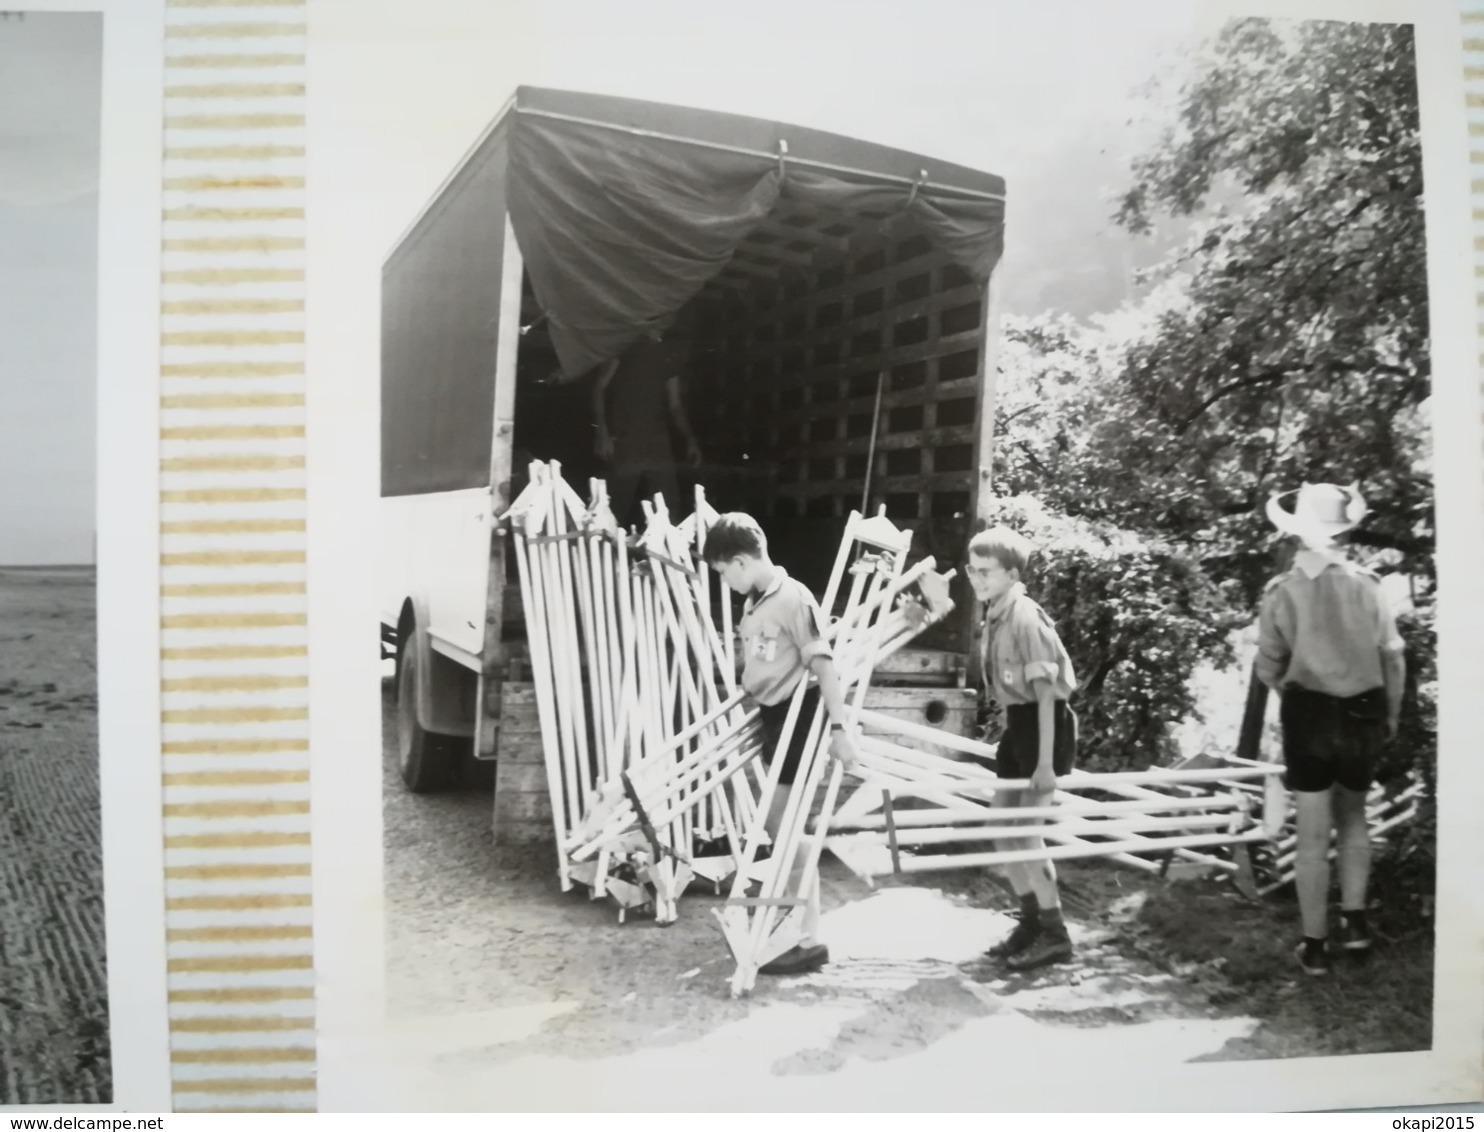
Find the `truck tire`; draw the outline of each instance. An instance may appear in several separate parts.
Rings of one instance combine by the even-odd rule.
[[[447,789],[457,783],[463,749],[457,738],[427,731],[420,724],[416,707],[418,699],[418,665],[409,650],[403,650],[398,658],[397,675],[397,755],[400,774],[405,786],[413,793],[429,793]]]

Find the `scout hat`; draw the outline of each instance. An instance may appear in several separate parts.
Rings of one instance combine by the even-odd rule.
[[[1266,516],[1281,532],[1298,537],[1307,544],[1317,546],[1327,545],[1340,535],[1358,525],[1369,511],[1356,483],[1347,487],[1331,484],[1305,484],[1297,490],[1273,495],[1266,505]],[[1292,511],[1287,510],[1280,501],[1289,496],[1296,496]]]

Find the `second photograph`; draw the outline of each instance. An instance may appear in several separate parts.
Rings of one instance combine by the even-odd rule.
[[[388,1024],[429,1036],[427,1071],[489,1082],[560,1069],[704,1108],[715,1098],[695,1075],[725,1062],[727,1096],[779,1101],[973,1081],[985,1060],[1024,1093],[1049,1064],[1090,1064],[1090,1090],[1189,1076],[1207,1063],[1276,1063],[1367,1055],[1423,1055],[1434,1048],[1439,776],[1433,352],[1417,30],[1412,23],[1257,17],[1199,4],[1120,8],[1117,20],[994,7],[966,38],[944,41],[945,21],[837,27],[831,5],[796,5],[782,37],[662,3],[639,18],[573,0],[495,27],[450,1],[417,30],[384,13],[387,55],[347,38],[335,59],[339,165],[358,170],[356,310],[370,307],[356,397],[380,407],[374,579],[381,641],[382,1001]],[[458,1039],[479,1018],[501,1036]],[[1298,1079],[1274,1064],[1273,1097]]]

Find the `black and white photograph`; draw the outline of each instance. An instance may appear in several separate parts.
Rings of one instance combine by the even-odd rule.
[[[1478,914],[1469,897],[1440,885],[1439,784],[1470,750],[1440,747],[1439,609],[1457,601],[1460,574],[1438,569],[1439,388],[1478,376],[1439,371],[1428,261],[1439,221],[1427,211],[1419,29],[1409,18],[1298,18],[1199,4],[855,8],[813,3],[723,16],[676,4],[560,3],[502,19],[452,0],[410,11],[325,5],[314,32],[326,90],[311,192],[340,205],[323,246],[344,249],[317,300],[332,387],[310,411],[336,430],[337,490],[354,503],[360,577],[334,594],[342,610],[377,608],[379,652],[334,644],[348,701],[380,714],[380,783],[336,786],[336,821],[380,824],[380,893],[356,897],[363,1023],[347,1045],[386,1059],[385,1096],[421,1106],[573,1105],[564,1090],[586,1080],[599,1107],[1183,1107],[1448,1101],[1479,1090],[1475,1070],[1423,1068],[1479,1013],[1477,970],[1444,985],[1444,931]],[[370,720],[337,734],[336,774],[366,774]],[[1378,1084],[1375,1056],[1392,1054],[1417,1070],[1407,1089]]]
[[[96,620],[95,411],[99,204],[99,166],[103,17],[99,12],[0,11],[0,384],[6,404],[0,423],[0,593],[0,1105],[105,1105],[113,1100],[106,969],[100,789]]]

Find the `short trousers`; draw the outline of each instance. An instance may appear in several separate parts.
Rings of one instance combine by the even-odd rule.
[[[1040,706],[1035,703],[1013,703],[1005,709],[1005,734],[1000,735],[1000,744],[994,753],[994,772],[1004,779],[1029,779],[1040,762]],[[1051,770],[1058,774],[1069,774],[1077,759],[1077,715],[1065,700],[1056,700],[1052,717],[1057,732],[1051,741]]]
[[[784,760],[779,780],[782,785],[792,785],[801,760],[811,724],[820,701],[819,688],[815,685],[806,690]],[[776,705],[758,705],[764,734],[763,761],[770,767],[779,742],[793,697],[792,693]]]
[[[1361,793],[1370,789],[1385,742],[1386,696],[1382,687],[1348,698],[1336,697],[1291,684],[1282,691],[1280,712],[1286,773],[1285,786],[1297,792],[1321,792],[1336,784]]]
[[[1032,703],[1006,706],[1006,728],[997,747],[995,773],[1001,778],[1022,779],[1031,778],[1039,762],[1039,704]],[[1074,768],[1078,733],[1077,715],[1064,699],[1054,702],[1053,772],[1059,776],[1069,773]]]

